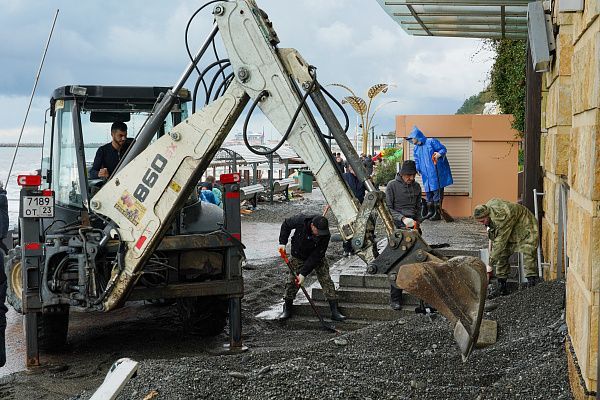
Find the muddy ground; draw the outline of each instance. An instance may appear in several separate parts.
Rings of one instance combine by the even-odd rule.
[[[279,322],[259,320],[253,316],[281,298],[286,273],[276,255],[277,237],[263,242],[266,258],[250,257],[244,271],[246,294],[243,300],[244,343],[251,348],[248,352],[236,355],[219,355],[217,351],[228,340],[225,334],[209,339],[183,334],[174,306],[159,307],[137,303],[117,311],[108,318],[104,315],[74,314],[70,328],[68,352],[58,355],[44,355],[45,366],[35,371],[15,373],[0,379],[0,399],[87,399],[101,383],[112,362],[124,356],[140,361],[139,375],[130,381],[119,399],[141,399],[155,390],[155,399],[279,399],[283,398],[366,399],[570,399],[564,348],[565,327],[561,318],[565,284],[559,282],[543,283],[532,289],[522,290],[498,300],[498,308],[486,314],[485,318],[497,320],[500,327],[498,341],[494,346],[475,351],[467,362],[463,363],[445,319],[438,317],[432,321],[421,315],[407,315],[400,320],[376,324],[337,336],[319,329],[298,329]],[[314,199],[262,206],[255,212],[242,218],[246,226],[257,227],[264,223],[271,236],[282,218],[299,211],[322,212],[322,202]],[[473,248],[481,247],[483,232],[461,231],[471,225],[458,222],[456,231],[466,235]],[[333,260],[340,258],[341,242],[332,242],[328,256]],[[435,237],[434,225],[430,225],[431,242],[453,242],[453,238]]]

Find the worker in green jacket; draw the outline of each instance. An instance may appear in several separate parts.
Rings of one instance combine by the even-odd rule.
[[[527,286],[534,286],[538,281],[537,255],[538,239],[538,224],[534,215],[524,206],[500,199],[496,198],[490,200],[484,205],[479,205],[475,207],[473,215],[476,220],[488,227],[488,234],[492,244],[489,260],[490,265],[496,268],[496,274],[499,286],[499,295],[508,295],[507,284],[507,279],[510,267],[508,260],[513,253],[518,252],[523,253],[525,275],[528,282]]]

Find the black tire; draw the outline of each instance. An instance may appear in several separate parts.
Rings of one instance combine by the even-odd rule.
[[[215,336],[222,333],[227,321],[228,309],[228,300],[220,297],[192,297],[188,298],[181,298],[177,300],[177,306],[179,314],[185,330],[193,334],[204,336]]]
[[[7,286],[6,301],[19,313],[23,313],[22,300],[22,270],[21,265],[20,252],[13,248],[4,259],[4,269],[7,279]],[[0,253],[2,253],[1,249]]]
[[[68,307],[63,307],[59,312],[47,313],[38,313],[38,344],[41,351],[50,353],[60,351],[65,347],[67,340],[69,316]]]

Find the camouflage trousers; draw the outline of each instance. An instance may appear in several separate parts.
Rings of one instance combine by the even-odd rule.
[[[502,253],[498,255],[498,259],[495,263],[496,275],[499,278],[507,278],[510,270],[510,265],[508,261],[510,257],[514,252],[518,251],[522,253],[523,257],[525,277],[538,276],[537,257],[537,248],[529,245],[525,250],[521,244],[520,249],[515,249],[516,245],[514,246],[509,245]]]
[[[329,274],[330,266],[329,261],[324,257],[319,264],[315,267],[314,271],[328,301],[329,300],[337,300],[334,284]],[[295,276],[290,273],[288,275],[289,278],[285,285],[284,300],[293,300],[300,289],[295,285]],[[304,262],[301,260],[291,256],[290,260],[290,264],[293,270],[297,273],[302,269]]]

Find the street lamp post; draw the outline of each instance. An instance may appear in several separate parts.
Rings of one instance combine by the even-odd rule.
[[[362,123],[362,153],[368,154],[368,138],[371,127],[372,120],[379,109],[388,104],[398,102],[394,100],[386,102],[378,105],[371,114],[371,111],[370,113],[373,99],[382,93],[386,93],[391,84],[377,84],[370,87],[367,93],[368,102],[356,95],[354,91],[345,85],[335,83],[331,85],[344,88],[351,93],[351,96],[347,96],[342,100],[342,104],[346,103],[350,104],[360,118]]]

